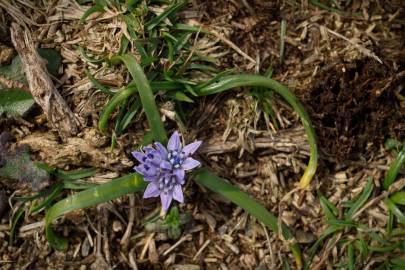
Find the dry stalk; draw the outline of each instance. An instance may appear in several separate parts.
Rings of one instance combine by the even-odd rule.
[[[11,37],[13,44],[17,51],[21,59],[24,70],[29,84],[29,88],[34,99],[42,108],[51,124],[58,132],[63,139],[76,135],[79,131],[80,123],[68,106],[53,84],[51,79],[46,69],[46,66],[44,61],[37,52],[36,47],[33,41],[31,34],[28,29],[23,30],[21,26],[13,22],[11,29]]]

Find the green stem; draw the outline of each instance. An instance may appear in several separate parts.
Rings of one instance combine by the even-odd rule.
[[[195,91],[201,96],[209,95],[221,92],[231,88],[239,87],[254,86],[269,88],[273,90],[279,94],[290,104],[300,117],[308,138],[310,147],[310,159],[307,167],[300,181],[300,186],[304,188],[308,187],[316,171],[318,159],[318,152],[316,142],[316,136],[309,117],[304,108],[295,96],[289,91],[287,87],[281,84],[276,81],[266,77],[257,75],[231,75],[220,79],[220,80],[211,84],[199,88]]]

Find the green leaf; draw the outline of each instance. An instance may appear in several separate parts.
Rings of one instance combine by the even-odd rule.
[[[393,215],[392,211],[388,210],[388,214],[387,229],[387,234],[390,235],[391,235],[394,227],[394,213]]]
[[[268,228],[276,233],[279,233],[278,220],[276,217],[260,204],[245,193],[239,190],[239,189],[228,183],[223,179],[213,174],[206,169],[196,172],[193,178],[195,182],[225,197],[243,209],[250,214],[256,217],[259,221],[264,223]],[[298,245],[296,243],[292,243],[290,247],[294,256],[298,268],[301,268],[302,264],[301,252]],[[282,234],[284,238],[293,240],[293,236],[286,225],[282,224]]]
[[[136,84],[138,91],[148,122],[153,133],[155,139],[165,145],[167,141],[167,135],[157,107],[155,101],[151,87],[147,79],[141,66],[137,62],[134,56],[127,54],[119,56],[115,56],[111,58],[111,63],[116,64],[120,62],[124,62],[132,76],[134,81]]]
[[[405,205],[405,191],[398,191],[400,192],[396,192],[391,195],[390,198],[391,201],[396,204]]]
[[[204,96],[223,92],[236,87],[262,87],[271,89],[283,97],[293,108],[300,117],[308,138],[310,147],[310,159],[307,167],[300,181],[300,187],[307,187],[310,183],[317,169],[318,157],[318,151],[316,143],[316,137],[315,132],[308,115],[301,103],[297,99],[294,94],[289,91],[287,87],[272,79],[263,76],[255,75],[231,75],[224,77],[216,78],[195,88],[196,92],[199,96]]]
[[[54,232],[51,226],[53,221],[62,215],[80,209],[97,205],[120,197],[126,194],[142,190],[147,186],[143,179],[139,174],[130,174],[109,182],[83,191],[75,194],[60,201],[55,204],[46,212],[45,223],[45,229],[46,237],[50,245],[56,250],[63,251],[67,249],[68,245],[68,241]]]
[[[20,57],[16,55],[13,59],[10,65],[6,66],[0,67],[0,75],[12,81],[19,82],[27,86],[27,81],[25,75],[22,65]],[[39,55],[47,61],[47,69],[49,73],[55,76],[57,73],[61,60],[60,54],[54,49],[44,48],[40,48],[36,51],[38,51]],[[3,89],[0,83],[0,90]]]
[[[284,62],[284,58],[285,42],[285,38],[287,26],[287,23],[285,19],[284,18],[281,22],[280,37],[280,50],[279,55],[280,59],[280,63],[282,63]]]
[[[331,235],[337,232],[338,231],[342,230],[342,226],[331,225],[333,226],[328,226],[322,234],[318,239],[311,247],[308,251],[308,257],[305,261],[304,268],[302,269],[306,270],[310,269],[311,264],[316,252],[323,241]]]
[[[366,203],[372,192],[374,187],[373,183],[373,179],[370,177],[362,193],[359,197],[353,204],[350,208],[345,215],[345,219],[351,219],[352,216]]]
[[[104,9],[104,5],[100,4],[96,4],[95,6],[91,7],[85,11],[85,12],[80,19],[80,23],[84,23],[89,16],[94,13],[98,12],[102,12]]]
[[[388,138],[384,144],[385,149],[388,150],[399,150],[403,144],[398,141],[392,138],[389,138],[389,140]]]
[[[108,88],[110,87],[105,86],[98,81],[86,68],[84,71],[86,75],[89,79],[93,85],[93,86],[97,88],[104,93],[109,95],[113,95],[114,93]]]
[[[14,243],[16,233],[16,229],[18,224],[24,216],[24,214],[25,212],[23,208],[19,208],[15,213],[12,218],[11,221],[10,233],[9,237],[9,241],[10,245],[13,245]]]
[[[334,216],[338,214],[338,209],[325,197],[321,194],[319,194],[320,200],[320,204],[323,210],[327,216],[329,220],[332,220],[337,218]]]
[[[47,68],[48,72],[54,76],[55,76],[58,74],[58,70],[61,63],[61,57],[59,53],[54,49],[46,48],[39,48],[38,51],[39,55],[47,61]]]
[[[82,169],[74,171],[67,171],[57,170],[56,175],[57,178],[66,181],[71,181],[89,177],[94,176],[97,171],[97,169],[95,168],[89,168],[85,169]]]
[[[182,8],[187,4],[187,1],[180,1],[179,3],[175,3],[169,7],[163,12],[158,16],[157,16],[149,22],[145,23],[145,28],[148,30],[146,31],[150,31],[166,18],[172,15]]]
[[[119,122],[116,127],[115,129],[116,135],[120,135],[129,125],[141,106],[141,101],[140,103],[139,99],[136,99]]]
[[[13,90],[0,90],[0,116],[4,113],[12,117],[19,116],[23,116],[32,106],[35,102],[31,94],[31,93],[24,91],[20,89],[15,89]]]
[[[401,224],[405,225],[405,216],[399,208],[388,198],[384,201],[390,211],[396,216],[398,220]]]
[[[368,248],[369,250],[374,252],[385,253],[393,251],[398,248],[402,246],[400,245],[403,245],[403,241],[399,241],[397,242],[389,244],[391,245],[381,246],[368,246]]]
[[[33,190],[39,189],[40,185],[44,182],[47,182],[49,179],[49,175],[46,171],[39,168],[30,158],[28,151],[25,147],[20,147],[13,152],[7,153],[3,159],[4,165],[0,169],[0,176],[3,177],[19,181],[30,185]]]
[[[349,243],[348,248],[348,266],[349,270],[355,270],[355,254],[354,250],[353,243]]]
[[[172,98],[179,101],[185,101],[183,102],[193,103],[194,101],[185,94],[183,92],[177,91],[173,93],[168,93],[167,95]]]
[[[58,183],[52,186],[52,191],[50,195],[40,203],[31,207],[29,211],[29,214],[32,214],[40,211],[50,205],[55,198],[62,192],[64,186],[63,183]]]
[[[394,182],[399,172],[403,166],[405,162],[405,145],[404,143],[401,150],[398,154],[396,158],[392,163],[384,179],[383,183],[383,187],[384,189],[388,189],[390,185]]]
[[[24,72],[22,66],[21,60],[20,60],[19,56],[15,56],[17,57],[14,57],[10,65],[6,66],[0,67],[0,76],[2,76],[10,80],[19,82],[24,84],[28,84],[27,83]],[[0,90],[4,89],[2,87],[0,83]]]
[[[359,251],[363,260],[365,260],[367,257],[369,253],[369,251],[367,247],[367,245],[364,240],[364,239],[361,234],[359,234],[358,238],[359,239],[355,241],[355,246]]]
[[[76,0],[76,1],[79,5],[83,5],[88,3],[92,3],[94,1],[92,0]]]

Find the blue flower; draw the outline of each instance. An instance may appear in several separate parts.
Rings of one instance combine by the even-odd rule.
[[[202,141],[197,141],[183,147],[178,133],[177,131],[171,135],[166,149],[159,141],[154,144],[155,148],[151,147],[144,147],[142,152],[133,151],[132,154],[140,163],[139,165],[134,167],[134,170],[144,176],[145,181],[149,182],[144,194],[144,198],[147,198],[160,196],[163,209],[166,212],[169,208],[170,204],[173,199],[181,203],[184,201],[182,186],[185,182],[185,171],[191,170],[199,166],[200,162],[190,157],[192,156],[201,145]]]

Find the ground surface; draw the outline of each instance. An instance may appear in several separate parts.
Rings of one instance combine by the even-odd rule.
[[[277,214],[291,229],[306,256],[309,248],[325,229],[325,214],[321,209],[318,196],[319,191],[338,207],[341,216],[344,203],[361,193],[369,177],[373,176],[375,187],[371,198],[378,198],[354,220],[384,233],[388,219],[387,208],[378,197],[384,175],[395,156],[382,145],[388,137],[402,142],[405,138],[404,76],[405,72],[405,5],[399,1],[337,1],[344,12],[339,14],[319,8],[304,1],[205,1],[195,0],[190,3],[181,15],[185,23],[194,20],[214,29],[247,55],[242,55],[226,42],[218,42],[219,68],[235,68],[238,72],[263,73],[271,65],[274,71],[273,78],[287,85],[299,98],[308,112],[316,130],[321,151],[320,164],[314,181],[308,190],[295,189],[309,156],[306,136],[297,116],[281,98],[275,97],[272,103],[279,125],[278,131],[269,119],[265,117],[246,89],[199,99],[185,110],[189,116],[184,124],[188,131],[186,139],[199,138],[205,142],[198,158],[220,176],[224,177],[259,201],[268,209]],[[125,196],[108,204],[68,214],[56,226],[58,231],[69,236],[70,245],[67,253],[55,252],[47,244],[43,230],[43,213],[25,217],[20,227],[15,246],[8,246],[9,221],[16,205],[11,208],[0,202],[0,264],[2,269],[110,269],[165,269],[171,267],[175,269],[281,269],[283,261],[294,267],[294,261],[285,242],[243,211],[220,197],[190,182],[186,187],[186,203],[180,206],[180,211],[193,217],[184,226],[180,238],[168,239],[164,232],[152,235],[141,223],[158,210],[158,200],[143,200],[141,195]],[[108,138],[97,133],[98,117],[107,99],[106,95],[95,89],[84,74],[85,68],[98,73],[96,77],[108,85],[119,87],[129,79],[124,68],[110,68],[84,62],[75,46],[80,44],[96,54],[114,55],[119,46],[119,41],[125,30],[117,10],[91,16],[82,26],[79,21],[85,9],[69,1],[36,1],[25,3],[0,0],[0,45],[10,50],[12,46],[8,28],[13,20],[30,28],[41,47],[56,48],[62,55],[63,68],[54,82],[73,110],[83,121],[85,128],[77,137],[62,143],[41,116],[41,111],[36,108],[24,119],[0,119],[0,128],[13,134],[17,143],[28,144],[37,159],[50,165],[65,169],[93,166],[100,172],[89,180],[102,183],[130,171],[135,161],[129,155],[131,147],[141,139],[145,124],[143,115],[139,115],[127,131],[117,139],[117,148],[111,153]],[[327,244],[323,243],[315,256],[311,269],[338,269],[347,249],[332,245],[342,238],[356,235],[348,229]],[[7,197],[28,195],[31,190],[2,180],[0,184]],[[378,253],[362,259],[362,269],[373,269],[389,255]],[[287,24],[283,63],[280,59],[280,25],[283,18]],[[131,214],[135,216],[135,223],[129,240],[121,242]],[[176,129],[175,123],[166,117],[167,128]],[[162,103],[161,107],[170,111],[170,104]],[[398,250],[393,250],[390,256],[399,257]],[[4,56],[2,64],[6,64],[11,57]],[[404,171],[398,177],[403,184]],[[136,207],[130,207],[130,200]]]

